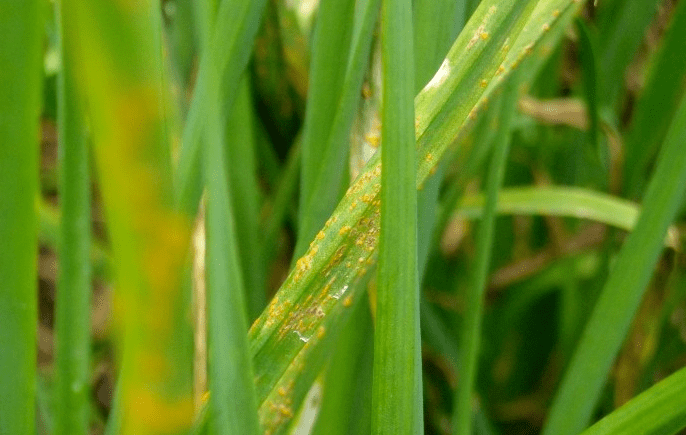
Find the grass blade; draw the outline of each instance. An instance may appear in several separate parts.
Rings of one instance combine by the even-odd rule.
[[[354,1],[346,0],[331,0],[320,4],[315,25],[306,109],[301,146],[302,150],[300,188],[302,206],[299,215],[298,240],[294,254],[296,258],[303,254],[306,246],[330,214],[346,181],[345,172],[339,168],[347,167],[345,158],[334,162],[332,166],[324,167],[322,161],[327,151],[328,139],[346,75],[346,68],[340,66],[347,65],[353,28]],[[321,183],[329,187],[328,196],[334,196],[331,209],[322,211],[321,215],[313,218],[311,202],[316,183]],[[329,175],[325,179],[317,180],[320,169]],[[343,148],[347,145],[345,141],[340,141],[335,145]],[[318,197],[317,201],[324,200]]]
[[[565,374],[554,401],[544,430],[545,434],[567,434],[578,433],[589,421],[613,361],[626,335],[663,245],[663,237],[679,206],[686,190],[686,154],[682,146],[682,139],[686,133],[686,98],[682,98],[679,108],[673,120],[664,144],[658,164],[643,201],[643,210],[633,231],[628,237],[617,258]]]
[[[663,44],[659,51],[646,79],[646,85],[640,98],[633,116],[631,128],[625,143],[625,191],[631,199],[638,197],[643,190],[649,164],[655,158],[680,98],[686,91],[686,84],[683,79],[686,74],[686,56],[683,56],[683,43],[686,39],[686,3],[678,3],[671,24],[664,38]]]
[[[361,20],[352,37],[352,48],[345,44],[337,50],[350,51],[344,75],[337,78],[342,88],[339,94],[330,95],[328,99],[312,97],[308,102],[308,113],[319,113],[309,124],[306,117],[303,138],[303,170],[301,178],[301,201],[304,206],[299,215],[300,227],[295,252],[295,259],[305,253],[308,242],[312,239],[331,213],[340,199],[343,183],[347,183],[347,161],[349,133],[359,99],[362,81],[368,60],[374,26],[378,12],[380,0],[368,0],[361,4]],[[318,76],[328,72],[324,65],[339,67],[341,61],[335,57],[319,55],[327,44],[322,42],[323,47],[314,50],[313,58],[315,62],[310,75],[312,80],[310,95],[317,95]],[[322,28],[327,29],[323,34],[328,36],[322,39],[344,39],[330,30],[330,26],[322,21]],[[341,13],[325,8],[323,12],[334,15],[329,18],[339,21]],[[320,87],[334,86],[334,80],[329,78],[322,80]],[[308,125],[318,125],[312,132],[308,132]],[[345,15],[344,21],[352,21],[352,17]],[[306,158],[308,147],[311,156]],[[330,90],[319,92],[326,95]],[[348,5],[351,14],[354,8]],[[319,57],[323,58],[317,63]]]
[[[686,427],[686,367],[659,382],[598,422],[582,433],[582,435],[616,435],[630,433],[639,433],[649,435],[667,435],[674,434]]]
[[[253,117],[250,95],[250,84],[246,74],[241,81],[237,98],[229,116],[227,130],[231,135],[226,142],[226,158],[235,224],[238,251],[242,273],[245,283],[246,299],[249,319],[254,320],[266,306],[266,269],[262,244],[259,239],[259,216],[260,194],[257,178],[255,156],[255,140],[252,127]]]
[[[4,39],[0,57],[0,108],[0,190],[3,196],[0,206],[0,311],[0,348],[4,354],[0,361],[0,389],[3,393],[0,399],[0,434],[32,434],[35,430],[36,344],[37,307],[36,290],[37,223],[39,118],[41,105],[42,51],[43,22],[42,17],[43,3],[38,1],[17,2],[3,1],[0,28]]]
[[[440,0],[419,0],[413,2],[413,11],[415,82],[415,88],[417,92],[425,86],[439,67],[442,60],[448,52],[453,42],[466,21],[465,16],[466,1]]]
[[[590,159],[591,162],[597,162],[598,168],[608,167],[603,156],[607,156],[607,152],[601,149],[600,136],[600,128],[598,104],[599,104],[598,91],[597,51],[595,33],[592,32],[582,19],[578,18],[575,21],[575,26],[579,36],[579,61],[581,66],[583,93],[588,116],[588,140]],[[603,179],[601,185],[606,184]]]
[[[275,245],[278,232],[293,201],[297,191],[299,173],[301,156],[299,143],[296,139],[295,143],[292,147],[279,175],[279,181],[275,183],[275,190],[271,196],[270,206],[269,211],[262,223],[264,236],[262,240],[265,247],[265,257],[269,260],[274,257]]]
[[[323,228],[315,237],[307,253],[299,259],[279,291],[249,331],[250,346],[254,362],[260,417],[263,427],[274,427],[274,433],[282,433],[284,425],[292,418],[292,407],[299,405],[309,388],[325,359],[321,356],[335,339],[338,326],[348,318],[347,310],[361,295],[358,283],[376,261],[375,255],[379,228],[380,163],[378,154],[363,169]],[[570,0],[555,0],[539,4],[529,18],[527,27],[513,43],[503,44],[508,37],[512,40],[528,20],[522,11],[533,3],[510,2],[486,3],[467,25],[450,52],[448,61],[460,79],[441,81],[442,73],[429,89],[425,88],[415,100],[415,112],[419,118],[417,136],[417,170],[416,187],[423,184],[447,148],[470,121],[469,113],[497,88],[499,78],[507,75],[514,65],[538,59],[529,55],[539,52],[537,44],[548,35],[559,37],[562,33],[558,28],[566,25],[581,5]],[[427,91],[435,95],[437,91],[454,96],[447,104],[428,107]],[[474,53],[478,62],[457,62],[462,55]],[[488,24],[489,33],[484,40],[480,28]],[[480,54],[502,51],[500,57]],[[306,362],[309,370],[301,370]],[[470,45],[475,34],[479,37]]]
[[[183,132],[181,148],[175,175],[175,190],[177,207],[189,215],[194,215],[201,195],[200,146],[206,115],[212,109],[207,106],[218,89],[223,89],[222,109],[227,112],[233,105],[238,92],[240,79],[247,65],[263,11],[266,5],[266,0],[221,0],[209,41],[209,49],[202,54],[196,85]]]
[[[78,90],[85,99],[89,111],[91,131],[112,247],[116,276],[114,324],[119,335],[121,391],[120,414],[109,417],[121,420],[121,432],[146,434],[179,433],[189,429],[193,416],[191,377],[192,351],[185,344],[191,329],[183,308],[182,272],[190,237],[190,223],[174,210],[170,150],[167,128],[166,87],[163,71],[160,11],[156,4],[64,1],[62,12],[72,17],[74,25],[64,29],[66,49],[74,54],[74,66],[80,77]]]
[[[414,92],[414,76],[412,16],[412,6],[410,0],[382,0],[381,32],[383,68],[381,204],[378,275],[372,395],[372,434],[423,433],[423,401],[421,377],[421,344],[419,324],[419,304],[417,250],[417,203],[413,96]]]
[[[476,256],[471,285],[466,298],[466,310],[462,325],[459,364],[460,384],[457,390],[453,418],[453,434],[468,434],[472,432],[472,397],[476,377],[483,318],[483,300],[490,264],[498,194],[503,182],[510,143],[510,129],[519,93],[517,74],[513,74],[505,87],[501,103],[499,121],[486,182],[487,191],[482,220],[478,227],[476,241]]]
[[[235,97],[235,87],[232,82],[226,90],[228,95],[217,96],[204,95],[208,100],[200,102],[209,109],[204,127],[205,147],[203,151],[206,195],[206,252],[205,267],[208,351],[207,365],[208,369],[209,408],[213,417],[209,420],[208,435],[236,434],[257,435],[259,427],[251,361],[249,356],[247,336],[248,316],[242,266],[252,267],[240,260],[241,241],[237,235],[235,206],[241,204],[250,208],[250,200],[256,201],[256,187],[247,180],[238,180],[241,175],[251,178],[250,159],[244,155],[251,152],[251,137],[249,112],[250,108],[248,78],[244,74]],[[205,58],[212,58],[215,42],[209,37],[214,19],[214,8],[210,6],[205,9],[203,24],[206,36],[202,38]],[[203,79],[210,83],[221,83],[220,69],[208,68]],[[222,99],[235,100],[229,105],[228,122],[226,112],[222,106]],[[255,230],[256,221],[251,223],[243,221],[245,231]],[[255,241],[256,232],[244,236],[242,242]],[[257,211],[246,211],[243,217],[250,219],[257,216],[244,216]],[[250,195],[251,198],[235,198],[234,195]],[[239,164],[249,167],[239,168]],[[244,154],[237,158],[236,153]],[[218,20],[225,18],[219,15]]]
[[[623,79],[625,71],[643,40],[646,29],[657,12],[659,0],[642,0],[638,2],[629,0],[615,0],[606,3],[600,2],[600,7],[598,19],[603,30],[599,36],[598,70],[602,72],[600,86],[602,90],[600,106],[613,105],[620,94],[625,83]]]
[[[55,349],[56,389],[55,434],[85,435],[89,431],[90,328],[91,267],[90,263],[91,241],[90,181],[89,160],[86,131],[83,114],[83,106],[74,81],[73,56],[65,47],[73,46],[74,41],[62,42],[62,66],[59,78],[58,100],[60,169],[60,206],[61,210],[59,254],[60,265],[55,307],[56,313],[56,345]],[[73,26],[74,15],[58,13],[59,27],[64,28]]]
[[[58,208],[44,201],[39,204],[38,216],[39,214],[38,231],[38,235],[40,243],[57,251],[59,244],[61,221],[60,212]],[[91,244],[89,257],[91,271],[93,277],[104,280],[111,278],[112,274],[112,260],[110,254],[104,246],[98,240],[92,239]]]
[[[553,187],[521,187],[505,188],[500,192],[496,211],[500,214],[527,215],[539,215],[569,217],[592,220],[613,226],[628,231],[632,231],[640,214],[640,206],[630,201],[603,193],[584,188],[560,186]],[[463,216],[469,218],[479,218],[482,214],[484,199],[483,195],[467,195],[462,198],[455,216]]]
[[[235,231],[230,189],[228,185],[229,175],[226,170],[221,119],[217,100],[212,120],[207,121],[207,148],[205,154],[205,168],[207,192],[207,211],[206,215],[207,237],[206,279],[207,283],[208,307],[209,370],[208,375],[212,415],[210,433],[218,435],[230,433],[256,435],[259,429],[251,363],[248,350],[246,305],[238,252],[238,242]]]
[[[423,0],[413,2],[415,89],[416,93],[421,90],[439,67],[456,36],[462,28],[465,21],[465,3],[461,1],[443,0]],[[435,211],[443,176],[439,174],[428,181],[418,195],[418,258],[419,278],[421,282],[429,254],[436,217]]]
[[[371,432],[371,394],[373,355],[374,351],[373,324],[368,300],[362,299],[356,305],[338,341],[334,355],[327,370],[323,392],[322,403],[312,435],[365,435]]]

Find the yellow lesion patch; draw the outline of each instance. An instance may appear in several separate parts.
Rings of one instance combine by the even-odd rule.
[[[371,194],[365,194],[360,197],[361,201],[368,204],[373,202],[375,195]]]
[[[378,148],[380,144],[380,136],[378,133],[374,132],[370,132],[365,135],[365,139],[368,145],[373,148]]]
[[[141,428],[146,428],[152,433],[179,433],[191,427],[193,421],[194,409],[191,395],[172,400],[154,391],[148,386],[142,386],[128,390],[123,401],[124,411],[122,433],[133,433]]]
[[[302,257],[296,261],[296,268],[301,271],[306,271],[310,269],[311,267],[311,263],[310,259],[306,256],[303,256],[305,257]]]
[[[369,83],[365,81],[363,84],[361,91],[363,98],[368,99],[372,97],[372,92]]]
[[[476,44],[477,40],[478,42],[481,37],[481,34],[485,31],[485,27],[483,24],[478,27],[476,31],[468,43],[466,48],[469,49]]]

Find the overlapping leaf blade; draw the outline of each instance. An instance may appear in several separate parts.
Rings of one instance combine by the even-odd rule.
[[[249,333],[254,361],[261,422],[270,433],[279,433],[293,415],[324,359],[326,350],[335,336],[337,326],[346,318],[346,311],[362,293],[356,284],[375,262],[378,237],[380,163],[377,156],[371,160],[350,188],[322,230],[317,234],[306,254],[298,260],[294,268],[263,314],[253,325]],[[525,24],[520,14],[525,6],[517,2],[484,2],[476,12],[451,50],[447,62],[452,72],[441,70],[415,100],[418,166],[417,185],[422,186],[444,152],[476,114],[473,110],[498,87],[498,82],[514,67],[519,67],[536,48],[543,36],[561,26],[566,26],[579,5],[571,1],[557,0],[538,4]],[[522,29],[515,40],[513,29]]]

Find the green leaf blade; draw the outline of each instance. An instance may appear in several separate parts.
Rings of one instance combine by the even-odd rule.
[[[628,433],[640,433],[648,435],[672,435],[686,427],[686,367],[662,380],[601,420],[583,432],[582,435],[616,435]]]
[[[478,360],[482,330],[484,304],[483,300],[490,266],[496,213],[496,205],[504,177],[510,142],[510,129],[519,93],[518,73],[514,73],[510,78],[501,101],[500,116],[486,182],[487,194],[482,218],[477,231],[476,259],[470,288],[466,298],[467,306],[462,326],[460,347],[459,373],[462,380],[457,390],[453,418],[453,434],[472,433],[472,413],[473,391],[477,374]]]
[[[414,86],[412,32],[412,8],[410,0],[383,0],[382,5],[382,44],[383,78],[381,171],[381,204],[378,279],[374,352],[374,374],[372,394],[372,434],[423,433],[423,406],[421,376],[421,349],[419,329],[419,303],[417,257],[417,205],[413,92]]]
[[[544,434],[572,434],[582,430],[590,418],[613,361],[625,337],[663,245],[663,238],[680,204],[686,189],[686,153],[682,148],[682,139],[686,132],[686,98],[682,98],[681,103],[665,140],[658,165],[643,202],[643,210],[633,231],[628,237],[621,250],[590,318],[556,395],[544,430]]]
[[[36,287],[37,223],[39,125],[41,102],[42,52],[42,3],[37,0],[19,3],[4,2],[0,30],[4,36],[3,48],[0,52],[0,108],[0,186],[3,196],[0,206],[0,294],[0,348],[4,354],[0,361],[0,390],[4,392],[0,401],[0,434],[31,434],[35,432],[36,341],[37,309]]]
[[[257,395],[260,403],[260,420],[264,428],[275,427],[273,433],[283,433],[283,428],[293,417],[293,407],[300,404],[325,359],[321,356],[336,338],[338,326],[348,318],[348,309],[364,294],[357,285],[376,261],[379,228],[380,202],[379,198],[381,166],[377,153],[367,164],[315,238],[307,251],[297,262],[282,286],[263,313],[250,328],[249,335],[255,370]],[[502,62],[500,58],[484,56],[468,75],[458,70],[454,73],[466,78],[459,86],[477,90],[459,111],[454,104],[447,105],[431,117],[419,98],[415,98],[415,112],[419,120],[417,124],[417,169],[416,186],[422,185],[449,145],[459,136],[471,110],[468,104],[482,104],[498,84],[496,80],[485,88],[479,87],[483,80],[490,81]],[[539,4],[528,19],[520,13],[508,16],[515,22],[514,28],[520,29],[529,22],[516,41],[503,48],[506,38],[515,36],[506,32],[513,24],[507,21],[501,34],[498,27],[482,43],[502,48],[507,58],[499,77],[509,74],[516,62],[538,60],[529,56],[537,52],[538,46],[547,34],[559,39],[563,32],[553,31],[568,24],[570,17],[581,5],[570,0],[556,0]],[[468,23],[464,31],[473,36],[483,21],[478,17]],[[441,83],[441,91],[449,94],[454,91],[446,83]],[[452,48],[452,57],[460,56],[461,52]],[[468,68],[467,64],[453,63],[458,68]]]
[[[60,168],[60,239],[58,247],[60,265],[55,306],[56,314],[56,347],[55,351],[56,389],[55,434],[87,435],[89,428],[89,394],[91,263],[91,229],[89,149],[87,145],[86,126],[83,115],[83,105],[74,80],[73,55],[67,47],[73,46],[73,40],[62,43],[62,67],[59,79],[58,101]],[[61,28],[72,26],[75,18],[67,6],[65,13],[58,14]]]

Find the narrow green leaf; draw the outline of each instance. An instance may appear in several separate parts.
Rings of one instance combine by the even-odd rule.
[[[335,353],[327,370],[323,390],[322,401],[312,435],[368,435],[371,430],[371,402],[372,368],[374,351],[373,324],[369,304],[366,298],[358,301],[338,340]]]
[[[413,4],[413,29],[415,76],[415,92],[420,91],[432,77],[449,51],[451,45],[466,22],[465,13],[466,1],[440,0],[415,0]]]
[[[178,345],[187,341],[191,325],[185,320],[185,299],[182,288],[182,273],[190,237],[190,222],[174,210],[167,101],[167,87],[164,76],[160,9],[153,3],[128,3],[64,1],[62,13],[73,18],[73,25],[64,28],[65,51],[73,54],[74,70],[78,76],[77,89],[88,108],[91,133],[116,273],[113,324],[118,337],[121,387],[119,414],[109,417],[120,421],[122,433],[165,434],[181,433],[190,428],[193,416],[191,369],[188,347]]]
[[[624,76],[626,68],[632,60],[644,37],[646,29],[655,15],[659,4],[662,0],[614,0],[606,2],[599,2],[598,21],[600,22],[599,49],[598,54],[599,70],[602,74],[600,87],[603,91],[601,96],[601,106],[614,105],[625,83]]]
[[[302,226],[311,216],[310,203],[315,184],[319,181],[333,188],[333,195],[337,196],[343,182],[344,172],[333,168],[322,168],[322,160],[326,152],[326,146],[345,78],[353,29],[354,1],[346,0],[331,0],[320,3],[314,32],[305,118],[303,129],[300,191],[302,206],[299,215],[299,234],[295,254],[296,258],[300,256],[306,247],[302,244],[309,241],[330,214],[331,210],[324,211],[323,216],[317,218],[306,227]],[[338,177],[327,176],[327,180],[316,180],[321,168],[327,171],[334,170]],[[345,168],[347,158],[333,163]],[[345,146],[345,142],[341,142],[338,146]],[[338,198],[334,197],[334,206]]]
[[[89,156],[82,103],[74,82],[74,69],[73,56],[67,47],[73,47],[74,41],[61,42],[62,52],[58,92],[58,105],[60,176],[59,200],[61,209],[59,255],[59,273],[55,306],[56,316],[56,331],[55,364],[56,368],[55,435],[85,435],[89,432],[90,329],[91,265],[90,261],[91,245],[90,181]],[[74,25],[75,16],[58,12],[59,27],[64,28]],[[61,31],[62,35],[75,35]]]
[[[416,93],[422,89],[436,71],[465,22],[465,2],[449,0],[421,0],[413,2],[415,89]],[[437,216],[436,209],[443,175],[439,174],[429,180],[418,194],[418,260],[419,278],[421,282],[427,261]]]
[[[324,362],[326,353],[336,338],[338,325],[348,318],[349,309],[362,294],[358,284],[376,260],[379,226],[380,161],[377,154],[363,169],[320,232],[316,235],[307,253],[296,262],[295,266],[265,311],[249,329],[250,346],[254,362],[260,419],[264,428],[273,428],[274,433],[283,433],[284,426],[292,418],[294,406],[298,407]],[[524,67],[523,61],[538,61],[540,42],[554,43],[548,37],[560,37],[563,32],[557,28],[566,26],[581,4],[568,0],[540,1],[531,16],[522,12],[536,2],[532,1],[523,6],[519,1],[487,3],[480,8],[464,29],[445,62],[450,64],[452,73],[462,79],[448,81],[443,69],[415,100],[415,112],[420,120],[417,124],[417,187],[424,183],[447,148],[470,122],[470,112],[498,87],[499,78],[507,76],[514,66]],[[428,107],[428,93],[453,95],[448,103]],[[456,62],[462,55],[474,53],[476,62]],[[520,31],[529,18],[526,30]],[[500,56],[489,55],[500,50]]]
[[[571,361],[556,395],[544,430],[544,434],[577,434],[588,423],[612,364],[624,339],[663,246],[663,237],[674,217],[686,190],[686,153],[683,149],[682,139],[686,133],[686,98],[682,98],[679,108],[673,120],[662,149],[655,173],[648,187],[643,203],[643,209],[634,230],[628,237],[620,251]]]
[[[176,78],[182,89],[186,89],[189,84],[191,77],[193,63],[192,59],[196,52],[197,46],[194,41],[193,14],[193,4],[192,0],[180,0],[173,3],[163,3],[163,10],[170,23],[167,32],[169,38],[170,56],[172,60],[172,68],[176,75]]]
[[[3,36],[3,47],[0,51],[0,163],[0,189],[2,196],[0,203],[0,324],[0,346],[3,356],[0,361],[0,434],[7,435],[35,433],[36,340],[37,310],[36,285],[37,227],[39,123],[41,106],[43,31],[42,19],[43,3],[39,1],[14,2],[7,0],[1,6],[0,32]]]
[[[411,0],[384,0],[382,4],[381,33],[383,67],[381,203],[378,277],[372,399],[372,434],[423,434],[423,401],[421,377],[421,345],[419,325],[419,299],[417,257],[417,205],[413,93],[414,94],[412,10]]]
[[[676,7],[670,26],[667,30],[662,44],[648,73],[645,87],[637,103],[628,136],[625,142],[625,192],[632,198],[639,197],[644,188],[647,171],[650,164],[656,156],[680,98],[686,91],[686,56],[682,55],[686,38],[686,2],[679,2]]]
[[[629,231],[633,230],[639,215],[640,209],[639,205],[625,199],[584,188],[561,186],[549,187],[519,187],[505,188],[500,192],[496,211],[501,214],[558,216],[587,219],[606,224]],[[457,210],[457,214],[469,218],[477,218],[481,216],[484,202],[484,195],[467,195],[462,198]]]
[[[205,125],[206,115],[211,108],[207,105],[213,100],[212,96],[221,88],[224,96],[221,107],[226,111],[231,108],[238,93],[240,78],[244,71],[249,59],[253,44],[267,0],[221,0],[210,38],[209,49],[202,54],[196,85],[182,136],[181,148],[175,174],[175,196],[177,207],[189,215],[195,215],[201,192],[200,151],[200,142]]]
[[[227,181],[229,177],[225,165],[226,159],[219,101],[209,115],[206,128],[207,146],[205,153],[205,167],[207,195],[206,215],[207,235],[206,271],[208,319],[208,377],[212,417],[210,421],[210,435],[237,434],[255,435],[260,431],[257,416],[257,403],[255,395],[251,363],[248,348],[246,307],[243,281],[238,254],[238,242],[234,226],[235,213],[232,208],[231,193]],[[239,104],[234,109],[241,108]]]
[[[60,212],[58,208],[51,204],[41,200],[39,207],[38,237],[40,243],[56,251],[59,251],[59,245],[61,222]],[[112,274],[112,260],[110,254],[98,240],[91,239],[91,244],[89,257],[91,272],[93,277],[104,280],[111,278]]]
[[[371,388],[373,348],[373,338],[369,333],[371,326],[360,312],[369,314],[367,308],[358,308],[368,303],[360,301],[354,309],[353,319],[348,321],[339,339],[324,380],[322,401],[315,428],[315,433],[325,434],[334,431],[338,433],[369,433],[371,425]],[[342,194],[334,182],[328,181],[332,177],[340,177],[342,166],[347,166],[350,131],[356,109],[359,104],[362,79],[366,71],[376,21],[379,9],[380,0],[367,0],[356,3],[351,51],[342,91],[327,143],[329,148],[324,154],[325,159],[320,163],[316,182],[320,184],[313,189],[316,201],[309,200],[308,216],[302,216],[301,222],[306,222],[315,231],[322,226]],[[307,243],[314,234],[300,233],[299,240]]]
[[[476,377],[483,318],[483,300],[490,264],[498,194],[503,182],[510,143],[510,129],[519,94],[519,83],[515,72],[505,86],[499,113],[498,125],[486,182],[487,193],[482,218],[476,234],[476,257],[471,284],[466,297],[466,309],[462,324],[460,348],[460,357],[458,361],[460,384],[457,390],[453,418],[453,434],[468,434],[472,432],[472,397]]]
[[[599,102],[599,92],[603,90],[598,89],[597,53],[595,34],[589,28],[581,18],[577,18],[575,22],[579,37],[579,54],[583,80],[583,94],[586,105],[589,123],[588,130],[588,134],[590,146],[589,148],[591,155],[590,161],[598,163],[598,167],[602,168],[606,166],[603,156],[607,153],[600,149],[600,133],[599,112],[598,108]]]
[[[202,103],[208,108],[204,128],[205,146],[203,152],[206,195],[206,243],[205,276],[207,300],[208,373],[209,405],[212,417],[209,421],[208,433],[212,435],[236,434],[257,435],[259,431],[256,399],[247,337],[248,315],[242,266],[251,267],[248,263],[241,264],[241,241],[236,233],[237,221],[236,206],[251,207],[250,200],[256,201],[256,187],[248,180],[239,180],[240,176],[251,178],[251,170],[249,162],[245,155],[236,157],[237,153],[250,153],[250,108],[248,78],[244,75],[239,88],[229,84],[225,94],[205,95],[208,100]],[[242,231],[255,231],[256,223],[245,222],[246,219],[255,218],[256,210],[244,210],[242,221]],[[210,83],[220,83],[220,69],[208,68],[204,78]],[[215,40],[205,37],[203,47],[206,58],[212,58]],[[204,26],[210,35],[215,12],[210,8],[205,16]],[[256,233],[243,236],[243,249],[250,249],[248,241],[256,242]],[[222,99],[233,99],[228,117],[222,105]],[[253,198],[235,198],[234,195],[249,195]],[[243,262],[250,260],[246,255]]]
[[[483,168],[488,156],[495,132],[494,124],[495,110],[488,110],[470,127],[471,131],[458,140],[460,145],[459,149],[454,153],[456,157],[450,156],[444,159],[454,161],[453,165],[464,169],[457,174],[454,180],[449,183],[438,207],[435,227],[431,237],[431,244],[435,246],[439,243],[445,229],[464,192],[466,183],[477,175],[478,171]]]
[[[583,432],[582,435],[615,435],[631,433],[638,433],[648,435],[670,435],[678,432],[686,427],[686,367],[662,380],[601,420]]]
[[[322,46],[313,50],[313,64],[310,74],[311,82],[307,107],[310,118],[306,117],[302,143],[303,151],[301,182],[301,211],[299,215],[299,232],[294,258],[298,258],[306,251],[307,245],[324,223],[340,199],[343,183],[347,181],[347,162],[349,133],[360,96],[362,81],[368,61],[372,37],[380,0],[368,0],[361,4],[361,21],[352,37],[340,36],[327,21],[321,21],[322,35]],[[330,10],[324,2],[319,18],[348,24],[351,29],[353,5],[345,5],[347,0],[340,0],[343,4]],[[338,70],[347,59],[347,66],[344,70],[333,73],[328,70]],[[338,86],[342,88],[335,93],[331,88]],[[346,54],[341,62],[341,51]]]
[[[252,127],[253,117],[250,96],[250,85],[247,75],[243,75],[234,106],[228,115],[227,131],[231,134],[226,139],[226,159],[235,223],[239,260],[245,283],[246,298],[248,310],[248,317],[251,321],[258,316],[266,305],[266,268],[262,246],[259,235],[259,211],[260,195],[257,178],[255,156],[255,140]]]
[[[297,139],[290,150],[285,163],[282,168],[278,180],[275,184],[276,191],[272,194],[268,212],[263,223],[264,231],[264,238],[262,239],[265,249],[265,258],[268,259],[267,264],[271,264],[271,260],[276,249],[276,240],[277,234],[293,201],[296,194],[299,178],[299,173],[301,156],[300,147],[300,143]]]

